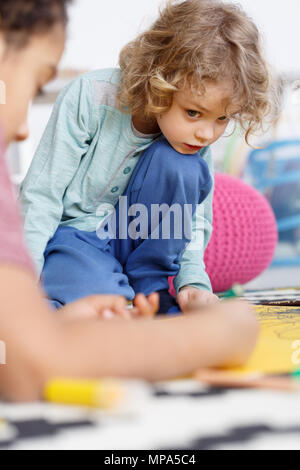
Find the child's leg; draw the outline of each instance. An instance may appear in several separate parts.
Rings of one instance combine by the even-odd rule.
[[[108,240],[100,240],[94,232],[79,231],[71,227],[59,227],[53,238],[49,242],[45,251],[45,262],[42,274],[42,280],[44,288],[49,298],[51,299],[54,306],[58,307],[86,296],[97,294],[109,294],[122,295],[131,300],[134,296],[134,291],[129,285],[127,276],[123,272],[122,266],[113,255],[110,244]]]
[[[135,170],[125,194],[127,201],[123,199],[118,206],[117,219],[125,217],[126,210],[137,211],[139,237],[134,239],[135,222],[133,217],[129,218],[129,234],[125,240],[118,240],[118,244],[116,257],[124,267],[124,271],[127,275],[130,283],[136,293],[141,292],[147,295],[154,291],[168,291],[168,277],[177,275],[180,265],[180,257],[190,239],[192,218],[197,205],[203,201],[211,189],[211,179],[206,162],[198,155],[185,155],[177,153],[164,139],[156,142],[144,152]],[[163,216],[157,217],[158,209],[163,203]]]

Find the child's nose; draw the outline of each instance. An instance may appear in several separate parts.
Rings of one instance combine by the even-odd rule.
[[[24,121],[20,126],[17,131],[17,132],[15,136],[15,140],[18,141],[23,141],[27,139],[29,135],[29,130],[27,121]]]
[[[196,135],[197,139],[201,141],[201,143],[205,143],[209,144],[213,139],[214,135],[214,129],[212,124],[208,123],[203,123],[196,131]]]

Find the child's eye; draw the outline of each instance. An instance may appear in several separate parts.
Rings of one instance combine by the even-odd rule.
[[[186,111],[188,116],[194,118],[198,117],[200,116],[200,112],[193,110],[188,110]]]
[[[222,116],[218,118],[218,120],[224,122],[224,121],[228,121],[230,119],[226,116]]]

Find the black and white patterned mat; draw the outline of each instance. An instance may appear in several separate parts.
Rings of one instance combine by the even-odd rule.
[[[153,387],[144,384],[148,391],[141,403],[136,403],[136,409],[129,412],[107,413],[77,408],[38,403],[29,405],[16,405],[0,404],[0,415],[6,420],[6,424],[0,424],[0,449],[69,449],[132,450],[136,449],[153,450],[167,449],[172,450],[237,449],[300,449],[300,394],[292,392],[281,392],[258,390],[235,390],[207,388],[193,380],[182,380],[159,383]]]
[[[257,290],[249,290],[245,291],[243,298],[254,304],[266,305],[300,306],[300,288],[290,288],[286,289],[279,289]]]

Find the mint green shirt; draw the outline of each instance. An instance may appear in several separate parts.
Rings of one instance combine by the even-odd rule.
[[[121,70],[117,69],[105,69],[88,73],[76,79],[62,91],[55,104],[52,114],[21,189],[21,202],[23,209],[26,239],[39,275],[43,269],[45,247],[60,225],[71,226],[80,230],[95,231],[104,216],[97,208],[106,203],[116,206],[119,198],[124,192],[143,151],[152,144],[156,136],[144,135],[136,131],[132,125],[131,115],[122,113],[117,109],[116,98],[119,86]],[[182,255],[179,272],[174,283],[177,292],[183,285],[192,285],[201,289],[211,290],[211,285],[204,266],[203,255],[211,234],[212,208],[212,191],[203,203],[198,206],[193,222],[193,238]],[[211,153],[209,147],[200,151],[200,156],[206,160],[212,174]]]

